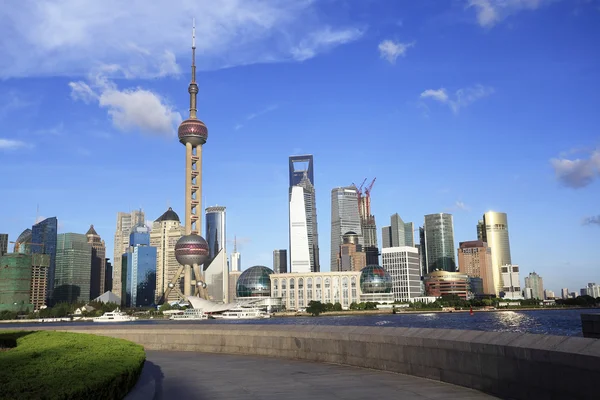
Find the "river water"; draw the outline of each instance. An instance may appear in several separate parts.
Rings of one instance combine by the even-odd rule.
[[[513,311],[475,312],[473,316],[466,312],[444,313],[402,314],[330,316],[322,315],[318,317],[284,317],[256,320],[221,320],[189,321],[184,323],[213,324],[224,324],[323,325],[348,326],[374,326],[431,328],[520,332],[569,336],[582,336],[580,314],[600,312],[598,309],[594,310],[571,309],[571,310]],[[68,322],[66,323],[39,323],[0,324],[0,330],[4,327],[14,327],[31,328],[37,326],[78,326],[95,324],[91,322]],[[184,322],[161,320],[142,320],[134,322],[124,323],[119,325],[153,325],[180,324]]]

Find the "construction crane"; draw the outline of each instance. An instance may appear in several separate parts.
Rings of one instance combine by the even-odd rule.
[[[376,180],[376,178],[374,178],[368,187],[364,190],[365,197],[370,197],[370,193],[374,184]]]
[[[45,244],[43,243],[24,242],[9,241],[9,243],[13,244],[26,245],[42,246],[42,248],[41,252],[44,253],[44,248]],[[17,249],[18,250],[20,247],[17,248]]]

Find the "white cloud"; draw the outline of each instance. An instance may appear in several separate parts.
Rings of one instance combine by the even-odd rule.
[[[524,10],[535,10],[542,6],[557,0],[467,0],[466,4],[466,8],[474,8],[476,12],[478,24],[483,27],[492,27],[505,18],[517,12]]]
[[[391,40],[384,40],[379,44],[378,48],[380,53],[380,57],[386,60],[392,64],[394,64],[399,56],[405,56],[407,50],[415,45],[415,42],[405,43],[395,42]]]
[[[0,150],[12,150],[25,147],[29,147],[29,145],[25,142],[16,140],[8,139],[4,139],[0,138]]]
[[[210,69],[264,62],[308,59],[323,51],[359,38],[364,30],[351,25],[332,24],[313,0],[219,0],[217,7],[212,0],[153,0],[151,8],[146,0],[129,0],[126,7],[118,0],[105,0],[85,3],[78,0],[21,0],[5,3],[0,9],[0,35],[11,40],[0,41],[0,78],[39,76],[83,76],[91,69],[106,65],[115,66],[113,73],[126,77],[140,77],[147,78],[180,73],[179,64],[187,67],[190,61],[191,19],[196,16],[196,36],[199,69]]]
[[[595,150],[588,155],[588,157],[572,159],[564,158],[556,158],[549,160],[554,170],[556,179],[564,186],[577,189],[587,186],[593,182],[596,178],[600,177],[600,150]]]
[[[426,90],[420,94],[420,99],[432,99],[444,104],[447,104],[455,114],[459,113],[460,109],[465,107],[474,102],[480,99],[488,96],[494,93],[494,88],[485,86],[478,84],[471,87],[458,89],[455,93],[453,99],[449,96],[445,88],[441,88],[436,90],[432,89]]]
[[[181,115],[177,112],[157,94],[148,90],[139,88],[119,90],[116,84],[100,74],[95,77],[94,88],[82,81],[70,82],[71,95],[74,100],[80,100],[88,103],[93,101],[98,102],[99,106],[107,109],[108,114],[111,118],[114,126],[122,131],[130,131],[138,129],[144,133],[173,136],[176,127],[182,120]]]
[[[273,111],[277,110],[279,106],[277,104],[273,104],[257,112],[252,113],[246,116],[245,121],[249,121],[257,117]],[[244,127],[244,124],[238,123],[234,126],[234,130],[238,130]]]

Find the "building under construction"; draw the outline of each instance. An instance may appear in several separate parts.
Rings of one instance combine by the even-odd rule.
[[[363,250],[366,255],[366,261],[367,265],[379,265],[379,253],[377,237],[377,230],[374,215],[371,214],[371,191],[375,182],[376,178],[373,179],[369,185],[363,191],[363,187],[367,179],[365,179],[358,189],[358,193],[359,211],[361,223],[361,228],[363,239]]]
[[[39,310],[45,303],[48,270],[50,258],[48,255],[38,254],[33,255],[29,254],[9,253],[0,257],[0,311],[4,310],[17,311],[30,311]]]

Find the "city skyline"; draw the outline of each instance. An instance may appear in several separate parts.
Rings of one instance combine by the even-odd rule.
[[[525,272],[538,271],[547,286],[558,292],[562,286],[577,288],[597,279],[598,239],[595,198],[598,192],[595,120],[592,114],[598,102],[581,100],[600,80],[591,70],[599,64],[592,47],[585,43],[585,33],[598,30],[585,12],[576,17],[570,4],[558,1],[529,10],[504,10],[490,26],[481,26],[476,8],[407,6],[391,10],[375,2],[370,21],[355,22],[363,6],[353,6],[347,21],[333,21],[329,12],[315,6],[323,21],[311,21],[311,30],[331,23],[330,37],[341,30],[360,29],[338,46],[317,46],[317,39],[304,41],[290,61],[275,64],[219,60],[208,44],[202,43],[199,109],[214,133],[210,151],[205,156],[204,204],[225,204],[228,208],[228,232],[237,236],[245,267],[271,264],[273,248],[288,248],[286,160],[291,154],[314,154],[321,265],[328,266],[330,214],[328,194],[333,187],[349,185],[367,175],[379,177],[372,201],[373,214],[382,222],[395,212],[419,225],[425,214],[447,212],[454,215],[455,249],[460,241],[477,240],[473,229],[482,213],[493,210],[509,214],[512,258]],[[130,69],[109,71],[92,82],[90,61],[69,64],[75,69],[66,71],[59,41],[56,70],[45,63],[38,72],[29,70],[21,55],[10,65],[0,63],[0,126],[0,167],[10,176],[39,174],[37,185],[27,187],[20,179],[3,182],[9,205],[0,212],[1,230],[12,241],[35,221],[37,203],[43,216],[57,216],[59,232],[85,232],[91,223],[107,242],[107,254],[111,255],[115,212],[143,208],[150,221],[160,216],[170,204],[183,216],[181,147],[174,137],[143,136],[162,124],[157,119],[131,125],[129,105],[159,94],[170,109],[166,116],[185,115],[187,106],[181,94],[189,61],[188,26],[174,26],[177,42],[137,43],[154,52],[171,51],[181,73],[150,81],[151,70],[138,69],[134,59],[108,58],[97,61]],[[536,54],[525,54],[544,35],[551,35],[554,30],[563,36],[550,50],[537,47]],[[493,140],[497,151],[513,162],[491,161],[484,148]],[[368,127],[378,138],[371,148],[355,144]],[[394,159],[392,149],[404,142],[415,152]],[[387,14],[395,23],[382,23],[380,32],[372,28]],[[169,155],[147,172],[148,157],[155,159]],[[131,170],[137,175],[135,189],[124,175]],[[0,48],[0,60],[12,59],[8,48]],[[430,22],[449,14],[442,29]],[[410,176],[397,172],[410,166],[419,166]],[[551,76],[562,76],[565,69],[572,74],[545,85]],[[510,83],[511,73],[519,69],[518,83]],[[238,179],[247,168],[255,179]],[[465,60],[453,62],[451,56],[459,51]],[[90,90],[87,104],[81,100],[86,86]],[[34,81],[38,96],[28,97]],[[356,160],[351,168],[339,168],[349,160]],[[439,162],[423,161],[423,152]],[[469,70],[469,63],[477,63],[480,71]],[[134,128],[130,134],[121,134],[121,128]],[[569,59],[568,68],[560,63],[556,59]],[[490,65],[502,60],[502,70]],[[360,57],[360,66],[347,66]],[[469,142],[468,151],[456,142]],[[16,35],[15,44],[28,38]],[[435,140],[441,149],[428,146]],[[42,43],[33,49],[43,53]],[[219,69],[227,63],[236,68]],[[396,44],[413,43],[404,49]],[[342,74],[330,73],[344,67]]]

